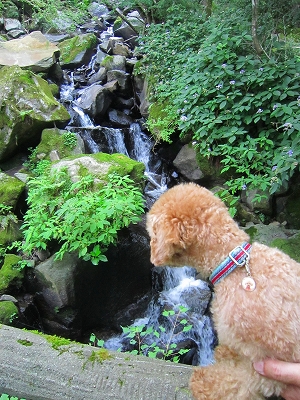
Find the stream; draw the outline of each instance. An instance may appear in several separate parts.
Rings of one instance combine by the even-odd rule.
[[[180,353],[179,361],[190,365],[207,365],[213,361],[213,350],[216,340],[208,308],[211,297],[211,292],[206,282],[196,279],[196,270],[190,267],[178,268],[153,268],[152,278],[153,294],[145,312],[136,318],[126,332],[109,338],[105,343],[105,347],[112,350],[127,351],[133,351],[147,355],[157,345],[156,356],[160,358],[172,359],[173,356]],[[84,142],[87,153],[105,152],[110,154],[115,153],[121,153],[145,165],[145,173],[146,183],[144,192],[147,208],[150,208],[154,201],[177,180],[177,173],[166,165],[153,150],[154,142],[144,130],[140,119],[135,120],[126,127],[116,128],[108,125],[107,121],[103,125],[97,124],[80,107],[80,96],[84,89],[78,89],[78,84],[74,83],[75,71],[67,71],[68,79],[61,87],[60,98],[72,117],[67,129],[79,133]],[[87,70],[94,70],[94,58],[93,57]],[[137,347],[137,343],[140,338],[142,348]],[[166,354],[171,345],[172,350],[170,354]]]

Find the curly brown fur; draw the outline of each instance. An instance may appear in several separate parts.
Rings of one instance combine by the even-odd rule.
[[[214,400],[220,398],[230,400],[258,400],[264,396],[279,395],[283,385],[258,375],[252,367],[252,363],[267,357],[276,358],[287,361],[300,362],[300,264],[277,249],[254,242],[252,246],[249,265],[252,275],[256,282],[256,289],[252,292],[247,292],[241,287],[241,282],[246,273],[244,268],[237,268],[224,279],[215,285],[215,291],[211,309],[221,348],[216,351],[216,361],[213,365],[196,369],[191,379],[190,386],[196,399]],[[230,216],[224,203],[208,190],[195,184],[182,184],[174,187],[163,194],[154,204],[147,216],[147,227],[151,240],[151,262],[157,266],[182,266],[187,265],[195,267],[203,279],[207,279],[211,273],[228,255],[235,247],[250,239]]]

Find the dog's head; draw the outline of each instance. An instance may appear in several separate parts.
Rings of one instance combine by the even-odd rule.
[[[230,216],[223,202],[208,190],[194,183],[177,185],[165,192],[154,204],[147,215],[147,229],[150,236],[151,256],[151,262],[157,266],[191,266],[208,276],[221,254],[226,242],[230,245],[233,238],[240,236],[240,230]]]

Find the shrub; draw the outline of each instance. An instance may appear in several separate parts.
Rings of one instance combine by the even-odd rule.
[[[127,176],[109,175],[107,183],[102,188],[94,189],[94,177],[90,175],[85,176],[75,183],[71,182],[70,178],[67,172],[63,170],[54,174],[49,172],[28,181],[28,202],[29,208],[25,215],[22,228],[24,235],[24,242],[21,249],[26,253],[30,253],[36,249],[46,249],[51,242],[58,243],[62,246],[56,254],[56,259],[62,259],[65,252],[77,252],[85,261],[89,260],[94,264],[107,260],[104,254],[108,246],[116,243],[118,230],[132,223],[136,223],[143,212],[143,197],[141,191],[137,188],[132,180]]]
[[[148,74],[152,83],[151,100],[155,106],[151,106],[148,127],[158,140],[170,141],[173,133],[179,132],[181,138],[192,141],[197,151],[208,158],[218,158],[224,166],[223,171],[232,176],[228,181],[228,186],[233,193],[250,186],[275,193],[283,188],[287,188],[290,179],[299,168],[300,152],[299,148],[300,112],[299,82],[300,66],[298,58],[291,56],[287,57],[287,46],[272,48],[271,57],[260,59],[252,52],[252,39],[243,25],[239,26],[236,20],[224,21],[212,18],[198,27],[198,32],[188,43],[188,47],[181,44],[185,39],[180,37],[180,44],[174,43],[174,32],[184,29],[180,24],[171,27],[167,24],[151,28],[141,47],[146,54],[142,71]],[[159,54],[162,44],[166,50]],[[161,106],[162,113],[157,112]],[[203,35],[200,40],[199,31]]]

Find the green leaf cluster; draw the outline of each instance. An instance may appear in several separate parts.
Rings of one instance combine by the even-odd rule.
[[[131,354],[138,355],[144,355],[150,358],[157,358],[171,361],[177,363],[180,361],[180,357],[189,351],[189,349],[179,348],[175,341],[176,336],[191,330],[192,326],[187,319],[183,316],[188,310],[189,308],[179,305],[177,310],[164,310],[161,315],[167,319],[171,327],[168,333],[165,327],[161,325],[156,330],[153,326],[141,325],[133,325],[125,327],[121,327],[126,338],[130,340],[129,344],[135,348],[131,351],[126,351]],[[95,334],[91,334],[90,339],[90,343],[94,346],[103,347],[105,342],[96,338]]]
[[[211,160],[219,160],[223,165],[223,172],[229,177],[227,183],[232,193],[250,187],[273,193],[288,187],[290,179],[299,168],[300,154],[299,150],[300,134],[300,104],[299,87],[300,65],[298,58],[290,53],[287,58],[287,43],[278,43],[272,49],[270,57],[259,58],[253,53],[250,31],[247,21],[239,23],[237,13],[227,20],[222,20],[222,15],[205,21],[203,17],[196,15],[189,18],[189,22],[181,21],[182,12],[162,24],[151,26],[141,42],[140,47],[145,56],[139,71],[149,77],[151,89],[150,94],[151,105],[148,126],[157,140],[171,141],[173,134],[179,133],[181,138],[192,142],[197,152]]]
[[[96,265],[101,261],[108,261],[104,253],[109,245],[116,243],[118,231],[132,223],[138,222],[140,216],[144,211],[143,206],[144,202],[141,191],[128,176],[120,176],[116,174],[109,175],[107,183],[102,187],[95,187],[95,177],[88,175],[76,182],[72,182],[67,171],[63,170],[47,171],[43,174],[28,181],[28,210],[25,215],[22,227],[24,238],[22,249],[24,253],[31,253],[36,249],[45,249],[54,246],[60,246],[55,259],[62,259],[65,252],[77,252],[80,257],[87,261],[89,260]]]

